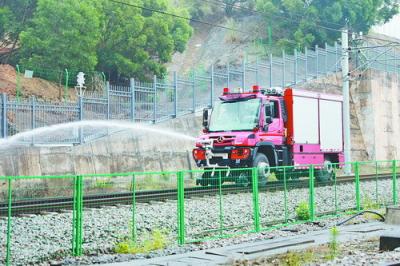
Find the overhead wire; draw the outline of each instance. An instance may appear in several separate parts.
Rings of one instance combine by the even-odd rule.
[[[202,0],[202,1],[210,3],[219,4],[222,6],[229,6],[235,9],[240,10],[244,10],[253,13],[253,14],[268,15],[275,17],[280,18],[292,23],[298,24],[298,20],[292,19],[290,17],[281,15],[267,13],[265,12],[249,8],[236,5],[237,4],[226,3],[221,1],[215,0]],[[317,27],[333,31],[341,31],[341,29],[346,25],[344,25],[337,23],[325,21],[318,19],[317,23],[325,23],[333,25],[338,26],[338,28],[336,28],[320,25],[314,25]],[[298,18],[304,18],[304,16],[294,14]]]
[[[143,6],[125,2],[124,1],[114,0],[109,0],[109,1],[114,3],[128,6],[148,11],[162,14],[177,18],[186,20],[203,24],[210,26],[215,27],[221,28],[229,30],[246,34],[249,33],[240,30],[225,26],[204,21],[192,18],[179,15],[171,13],[165,11]]]

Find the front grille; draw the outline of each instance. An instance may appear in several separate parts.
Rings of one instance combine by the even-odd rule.
[[[209,138],[214,140],[214,146],[223,146],[232,144],[235,137],[236,136],[212,136]]]

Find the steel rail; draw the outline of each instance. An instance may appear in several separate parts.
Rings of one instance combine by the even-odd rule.
[[[73,196],[69,197],[52,197],[28,200],[19,200],[12,202],[12,216],[27,214],[37,214],[51,212],[58,212],[72,209],[73,205]],[[123,204],[132,204],[132,192],[121,192],[119,193],[114,193],[85,195],[83,198],[83,206],[86,208],[96,208],[104,206]],[[157,202],[177,199],[177,189],[166,189],[162,190],[135,191],[136,202],[148,203],[151,202]],[[200,197],[217,195],[219,192],[218,186],[211,186],[209,187],[193,187],[185,188],[184,194],[186,198]],[[223,185],[221,190],[223,194],[247,193],[251,193],[251,187],[242,187],[238,185]],[[301,188],[307,188],[309,185],[308,177],[304,179],[290,180],[286,181],[286,189],[291,190]],[[265,186],[259,188],[259,192],[274,191],[284,190],[285,186],[283,181],[272,181]],[[384,174],[373,174],[360,176],[360,180],[365,181],[380,179],[388,179],[393,177],[389,172]],[[339,184],[351,182],[355,182],[355,176],[341,176],[336,179],[338,185]],[[8,212],[8,206],[7,202],[0,202],[0,216],[6,216]],[[315,187],[328,186],[333,185],[335,181],[317,182]]]

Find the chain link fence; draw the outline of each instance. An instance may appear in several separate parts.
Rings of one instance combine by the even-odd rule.
[[[0,264],[19,265],[33,264],[56,258],[104,253],[127,252],[144,253],[151,237],[156,235],[158,242],[170,246],[203,242],[207,240],[265,231],[292,224],[316,221],[325,217],[335,217],[364,210],[377,210],[385,206],[398,203],[398,183],[399,161],[385,161],[355,162],[350,164],[355,175],[344,176],[342,163],[332,166],[335,173],[331,179],[322,181],[318,178],[322,172],[322,165],[276,167],[271,169],[267,180],[257,168],[200,170],[163,172],[145,172],[50,176],[9,176],[0,178]],[[207,186],[197,180],[208,180]]]

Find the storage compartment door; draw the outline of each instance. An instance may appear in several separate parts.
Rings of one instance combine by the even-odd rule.
[[[321,150],[326,151],[342,151],[343,147],[342,120],[342,106],[341,102],[332,101],[326,100],[320,100],[320,130]]]
[[[295,143],[302,144],[319,144],[318,127],[318,99],[295,96],[293,98],[293,114],[294,122],[293,120],[294,134],[294,139]]]

